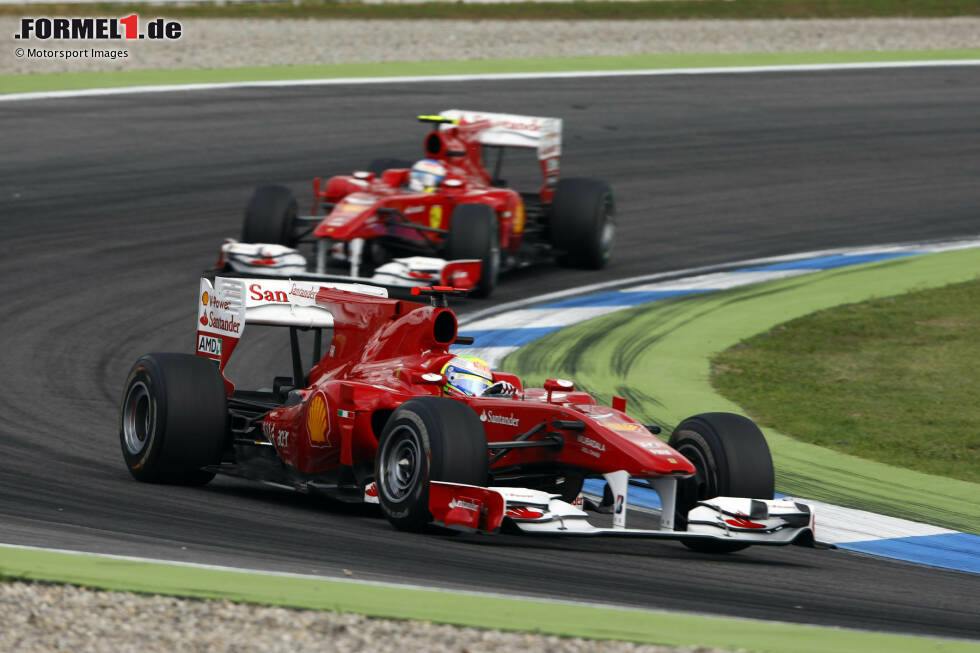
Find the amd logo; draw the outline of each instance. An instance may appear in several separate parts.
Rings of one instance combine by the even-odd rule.
[[[221,338],[203,335],[200,335],[198,340],[197,351],[204,354],[219,357],[222,355],[222,344],[223,342]]]

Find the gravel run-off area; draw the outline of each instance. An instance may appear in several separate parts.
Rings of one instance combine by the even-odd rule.
[[[112,70],[209,68],[370,62],[687,53],[819,52],[827,51],[964,49],[980,47],[980,18],[914,19],[704,20],[663,21],[593,20],[580,21],[410,20],[314,20],[182,19],[183,35],[176,41],[29,41],[12,39],[19,28],[18,17],[0,18],[0,34],[7,34],[8,48],[0,54],[0,74]],[[111,59],[86,55],[70,59],[14,55],[17,47],[39,50],[124,50],[128,56]]]
[[[10,582],[0,584],[0,651],[27,653],[55,651],[123,653],[132,651],[142,653],[182,651],[257,653],[320,651],[399,653],[406,651],[446,652],[599,653],[715,653],[718,649],[666,647],[531,634],[503,632],[420,622],[377,619],[354,614],[297,610],[214,601],[183,600],[172,597],[96,591],[70,586],[34,583]]]

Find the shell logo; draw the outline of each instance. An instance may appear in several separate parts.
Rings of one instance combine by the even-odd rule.
[[[522,233],[524,229],[526,220],[525,209],[523,202],[517,204],[515,211],[515,215],[512,229],[513,233]]]
[[[429,219],[430,228],[440,228],[442,224],[442,220],[443,214],[441,205],[434,205],[430,208]]]
[[[202,295],[201,299],[204,306],[207,306],[209,302],[210,296],[209,298],[209,294],[206,290]]]
[[[310,402],[307,415],[307,427],[311,443],[315,445],[324,446],[329,446],[328,434],[329,436],[327,408],[326,399],[322,393],[317,393]]]

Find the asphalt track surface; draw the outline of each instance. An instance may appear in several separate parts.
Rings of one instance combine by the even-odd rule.
[[[197,277],[213,261],[222,236],[237,235],[242,207],[255,183],[287,183],[305,203],[311,177],[362,167],[375,156],[414,156],[425,130],[411,116],[453,107],[563,116],[565,175],[601,175],[615,187],[620,229],[613,264],[599,274],[542,266],[506,277],[493,302],[604,280],[818,248],[973,235],[980,232],[979,74],[975,67],[480,83],[434,83],[379,86],[224,90],[0,104],[3,146],[0,156],[0,305],[3,310],[0,401],[0,541],[257,568],[381,580],[911,633],[980,638],[979,577],[877,559],[839,551],[757,547],[723,558],[696,554],[676,543],[414,535],[395,532],[371,510],[336,506],[285,491],[221,478],[200,490],[139,484],[129,477],[118,450],[117,409],[128,367],[147,351],[192,351]],[[470,300],[460,312],[489,305]]]

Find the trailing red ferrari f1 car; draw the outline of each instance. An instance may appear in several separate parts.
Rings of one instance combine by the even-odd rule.
[[[490,295],[502,270],[555,258],[564,265],[593,269],[603,268],[611,255],[614,235],[614,198],[606,182],[583,178],[560,179],[561,119],[453,110],[436,115],[418,117],[436,127],[424,138],[424,158],[415,163],[393,159],[377,159],[365,170],[313,182],[314,198],[310,216],[298,216],[296,199],[285,186],[258,186],[246,208],[241,242],[229,240],[223,246],[218,270],[240,274],[295,277],[301,273],[327,274],[329,264],[343,264],[349,277],[389,286],[408,287],[447,284],[471,289],[476,296]],[[533,149],[542,180],[535,192],[517,192],[501,176],[505,149]],[[302,243],[314,244],[315,267],[308,271],[306,257],[294,248]]]
[[[195,354],[149,354],[139,359],[130,372],[122,400],[120,436],[123,457],[132,475],[140,481],[188,484],[207,484],[218,472],[324,494],[343,500],[376,503],[395,528],[416,531],[431,525],[490,533],[504,527],[555,535],[618,535],[676,539],[697,550],[728,553],[753,544],[813,544],[814,514],[810,506],[788,499],[773,500],[773,467],[766,440],[752,421],[732,413],[705,413],[682,421],[666,443],[654,435],[660,429],[635,422],[619,397],[607,408],[566,380],[550,379],[540,387],[524,387],[515,375],[490,370],[482,361],[450,351],[450,346],[471,344],[473,340],[457,333],[457,318],[446,302],[453,288],[426,288],[414,292],[430,296],[430,305],[388,298],[385,289],[353,284],[217,277],[214,283],[201,279]],[[255,390],[237,388],[225,369],[245,330],[256,325],[282,326],[290,332],[292,376],[271,379],[271,387]],[[663,506],[657,529],[627,528],[629,486],[640,481],[659,493]],[[610,491],[611,524],[596,526],[580,498],[584,478],[604,478]],[[313,349],[309,367],[305,365],[300,347],[301,330]]]

